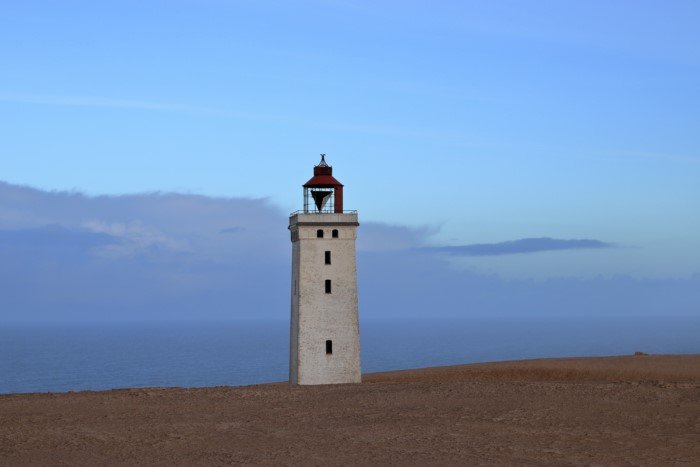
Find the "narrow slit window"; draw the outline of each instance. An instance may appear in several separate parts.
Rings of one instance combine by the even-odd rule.
[[[325,293],[330,294],[331,292],[331,280],[327,279],[326,281],[325,279]]]
[[[318,229],[317,232],[317,238],[323,238],[324,236],[324,231],[322,229]]]
[[[330,265],[331,263],[331,251],[325,251],[325,263],[326,265]]]
[[[333,349],[332,340],[326,340],[326,354],[328,355],[333,353]]]
[[[337,229],[333,229],[335,230],[332,230],[332,238],[338,238],[339,234],[338,230]]]

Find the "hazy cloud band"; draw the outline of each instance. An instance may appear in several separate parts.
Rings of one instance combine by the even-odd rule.
[[[224,320],[240,318],[288,319],[289,307],[291,250],[285,212],[263,200],[176,194],[150,194],[90,197],[74,192],[49,192],[0,182],[0,324],[11,321],[122,320]],[[568,316],[632,316],[668,314],[692,315],[700,308],[700,274],[686,279],[637,279],[629,277],[551,278],[545,281],[511,280],[458,268],[442,254],[421,254],[421,250],[457,255],[500,255],[541,251],[607,248],[614,245],[597,240],[524,239],[501,243],[424,248],[436,229],[392,225],[364,221],[358,240],[358,274],[362,319],[380,318],[494,316],[526,317],[535,315]]]
[[[542,252],[547,251],[588,249],[598,249],[614,247],[614,244],[592,239],[557,239],[546,237],[539,238],[527,238],[497,243],[474,244],[453,246],[427,247],[420,249],[426,251],[430,251],[444,253],[457,256],[492,256]]]

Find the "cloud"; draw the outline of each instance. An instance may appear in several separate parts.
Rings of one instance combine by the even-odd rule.
[[[380,125],[371,125],[348,122],[332,122],[325,120],[304,119],[296,115],[267,114],[222,108],[217,108],[156,101],[107,97],[24,93],[0,93],[0,102],[41,105],[104,109],[122,109],[199,114],[245,120],[274,122],[286,124],[293,123],[320,129],[353,133],[386,135],[400,137],[409,137],[423,139],[429,139],[450,140],[460,142],[464,139],[462,133],[410,129]]]
[[[102,234],[121,241],[104,245],[96,251],[100,254],[111,257],[120,256],[131,256],[146,252],[151,252],[161,250],[181,251],[186,250],[187,245],[184,241],[169,237],[153,227],[146,227],[139,221],[123,223],[111,223],[95,220],[91,220],[81,224],[85,229],[97,235]]]
[[[208,319],[283,316],[287,307],[289,242],[284,213],[264,199],[218,198],[172,193],[154,193],[118,196],[88,196],[75,192],[50,192],[0,182],[0,320],[55,320]],[[234,235],[221,235],[220,231],[231,228],[232,222],[241,229]]]
[[[256,113],[227,109],[167,102],[160,102],[147,100],[115,98],[99,96],[87,96],[65,95],[22,93],[0,93],[0,102],[42,105],[104,109],[125,109],[164,112],[172,112],[196,114],[202,114],[248,120],[271,120],[275,118]]]
[[[700,163],[700,157],[691,155],[676,154],[658,153],[642,153],[638,156],[645,158],[651,158],[658,159],[675,161],[696,163]]]
[[[239,232],[243,230],[243,228],[239,227],[232,227],[228,228],[222,229],[221,228],[220,233],[225,234],[231,234]]]
[[[357,247],[358,251],[385,251],[406,250],[424,244],[426,238],[436,233],[439,229],[428,227],[411,227],[373,222],[362,222],[362,228],[358,234]]]
[[[7,321],[166,320],[220,320],[244,318],[288,319],[291,251],[286,213],[263,199],[210,197],[169,193],[90,197],[77,192],[49,192],[0,182],[0,324]],[[497,316],[630,316],[670,314],[696,314],[700,306],[700,274],[688,279],[635,279],[624,277],[536,281],[508,280],[458,269],[442,254],[422,254],[419,250],[438,229],[365,222],[358,231],[358,278],[362,319],[422,317],[427,318]]]
[[[506,255],[541,252],[547,251],[568,250],[591,249],[611,248],[615,245],[598,240],[584,239],[556,239],[545,237],[540,238],[527,238],[497,243],[483,244],[474,244],[454,246],[426,247],[420,248],[421,250],[435,252],[444,253],[457,256],[489,256]]]
[[[58,225],[47,225],[39,228],[13,229],[0,230],[0,246],[15,248],[27,247],[36,248],[75,248],[86,249],[117,244],[119,240],[113,236],[105,233],[97,233],[90,231],[77,229],[73,230],[62,227]]]
[[[8,102],[79,107],[96,107],[100,108],[133,109],[163,111],[193,112],[204,113],[220,113],[219,110],[206,107],[184,105],[140,100],[111,98],[94,96],[76,96],[54,95],[19,93],[5,93],[0,95],[0,101]]]

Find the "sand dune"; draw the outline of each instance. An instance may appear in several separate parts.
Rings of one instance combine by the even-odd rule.
[[[545,464],[700,464],[700,355],[555,359],[505,362],[368,374],[361,385],[294,387],[283,384],[193,389],[140,389],[58,394],[0,395],[0,464],[208,464],[269,463],[280,464]]]
[[[616,381],[635,382],[672,381],[700,381],[700,355],[637,355],[628,356],[585,358],[540,359],[439,367],[370,374],[364,375],[363,382],[391,382],[424,381],[444,382],[471,381],[567,381],[612,382]]]

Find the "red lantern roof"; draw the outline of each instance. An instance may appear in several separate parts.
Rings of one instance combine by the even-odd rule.
[[[332,176],[332,166],[329,166],[325,161],[325,155],[322,154],[322,158],[320,163],[314,167],[314,176],[303,185],[305,188],[310,187],[326,188],[341,187],[344,185]]]

